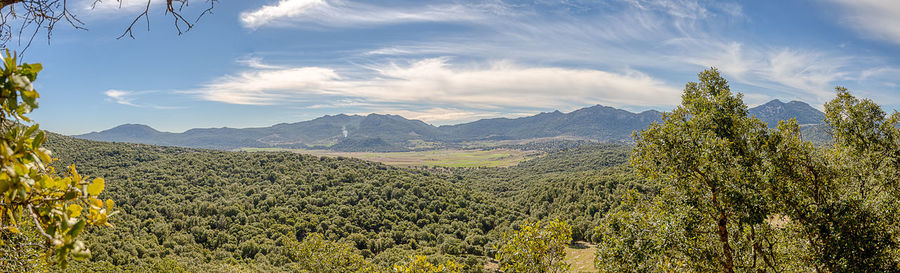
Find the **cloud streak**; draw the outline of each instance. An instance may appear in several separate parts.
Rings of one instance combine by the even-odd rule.
[[[665,106],[677,104],[680,98],[680,91],[657,79],[636,71],[618,73],[589,69],[575,69],[556,67],[528,66],[502,61],[478,65],[452,65],[447,58],[429,58],[406,64],[391,63],[369,67],[371,74],[366,77],[344,77],[337,70],[321,67],[300,67],[280,69],[252,70],[220,78],[196,90],[183,91],[205,100],[234,104],[259,105],[272,105],[308,101],[325,97],[344,98],[355,103],[386,104],[391,103],[429,105],[447,108],[508,109],[512,108],[555,109],[596,103],[615,106],[648,105]]]
[[[325,27],[367,27],[375,25],[417,22],[466,22],[482,20],[490,13],[502,11],[502,5],[491,5],[487,4],[473,5],[451,4],[435,5],[413,8],[389,8],[349,1],[323,0],[281,0],[272,5],[265,5],[257,9],[240,13],[240,20],[245,27],[253,29],[268,26],[290,26],[309,27],[313,25]]]
[[[118,104],[134,107],[142,108],[163,109],[177,109],[178,107],[156,105],[150,104],[141,104],[135,103],[137,97],[156,92],[152,91],[127,91],[121,90],[111,89],[104,92],[104,94],[107,98],[108,101]]]
[[[118,104],[130,106],[139,107],[139,106],[133,103],[134,98],[133,97],[133,92],[117,90],[112,89],[105,92],[104,93],[110,101]]]
[[[850,27],[858,31],[865,37],[874,39],[887,41],[896,44],[900,44],[900,2],[891,0],[829,0],[842,8],[841,15],[845,25]]]
[[[680,0],[625,0],[618,2],[624,6],[585,16],[570,16],[556,17],[521,12],[515,17],[497,17],[478,29],[482,33],[443,37],[428,41],[399,43],[359,53],[363,58],[411,58],[430,55],[488,59],[493,58],[509,59],[527,63],[559,63],[603,68],[607,70],[620,70],[636,67],[642,70],[666,71],[660,74],[679,73],[692,73],[710,67],[718,67],[731,81],[765,90],[768,96],[757,94],[748,97],[767,98],[786,97],[814,102],[824,102],[833,97],[833,87],[845,81],[861,78],[869,68],[885,66],[879,60],[828,49],[757,43],[730,39],[718,32],[725,26],[739,24],[746,18],[740,5],[735,3]],[[882,74],[880,80],[889,80]]]

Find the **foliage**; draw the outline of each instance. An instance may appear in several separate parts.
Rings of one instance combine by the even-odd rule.
[[[496,258],[499,262],[501,270],[508,272],[529,272],[533,273],[546,272],[568,272],[571,266],[565,263],[565,248],[571,241],[571,228],[565,221],[552,220],[545,223],[540,221],[523,223],[518,230],[505,233],[502,239],[496,246]]]
[[[443,264],[435,265],[428,261],[427,256],[417,255],[409,257],[411,258],[406,264],[398,264],[394,266],[395,272],[404,273],[457,273],[461,272],[462,267],[452,261],[448,261]]]
[[[663,123],[654,125],[637,134],[632,163],[641,174],[657,183],[659,193],[644,195],[635,193],[621,206],[608,212],[596,231],[599,243],[596,265],[601,271],[627,272],[670,271],[777,272],[898,272],[898,190],[900,146],[897,124],[900,113],[887,117],[876,104],[868,100],[857,100],[839,86],[837,98],[826,105],[826,119],[835,136],[832,146],[819,147],[802,139],[800,126],[793,119],[770,129],[757,119],[749,117],[740,95],[733,95],[724,79],[713,69],[700,73],[700,82],[687,84],[682,104],[671,113],[664,114]]]
[[[685,227],[694,224],[683,220],[691,218],[684,215],[678,215],[691,212],[687,210],[677,210],[672,208],[672,203],[664,201],[670,198],[652,198],[634,191],[629,191],[623,201],[623,205],[610,211],[599,225],[595,229],[596,235],[599,240],[597,255],[594,260],[594,265],[602,272],[618,272],[691,271],[686,266],[684,259],[676,255],[667,255],[666,251],[673,251],[689,249],[689,245],[685,245],[682,240],[675,239],[684,236]]]
[[[746,236],[742,231],[761,229],[768,211],[765,200],[761,196],[763,179],[760,175],[764,165],[760,154],[767,135],[766,125],[757,119],[748,117],[747,108],[743,103],[740,94],[733,96],[727,83],[713,68],[699,74],[700,83],[691,82],[686,85],[682,104],[672,112],[663,114],[664,124],[655,124],[635,135],[636,143],[632,159],[633,164],[640,173],[651,179],[658,179],[675,198],[672,202],[679,202],[698,212],[688,233],[693,236],[684,238],[701,251],[694,253],[682,253],[694,270],[734,272],[734,268],[751,268],[764,265],[759,261],[757,253],[764,250],[752,246],[761,240],[756,232]]]
[[[23,228],[31,228],[42,237],[38,242],[45,242],[61,265],[65,266],[70,253],[76,260],[90,257],[90,251],[79,238],[86,226],[111,226],[106,220],[113,214],[114,204],[112,200],[101,201],[98,197],[104,189],[105,181],[101,178],[90,179],[78,173],[73,165],[61,176],[56,174],[53,167],[46,165],[51,162],[50,151],[42,147],[47,136],[35,124],[25,125],[32,122],[26,115],[36,108],[39,95],[32,84],[41,68],[40,64],[18,64],[17,57],[7,51],[3,63],[2,74],[0,78],[0,141],[0,164],[2,168],[0,175],[0,230],[4,239],[2,243],[23,244],[16,238]],[[16,264],[3,262],[0,266],[13,266]],[[10,261],[9,257],[2,257],[2,261]]]
[[[557,219],[564,220],[572,226],[572,240],[592,241],[594,227],[598,225],[604,214],[609,210],[620,205],[622,196],[631,189],[643,192],[651,190],[643,179],[637,176],[627,164],[631,148],[621,144],[601,144],[577,147],[554,152],[541,157],[523,162],[517,166],[508,168],[483,168],[455,170],[464,186],[491,193],[495,197],[502,199],[504,203],[534,219]]]
[[[315,232],[330,240],[342,240],[357,249],[359,254],[379,266],[387,268],[410,255],[423,254],[433,257],[447,257],[464,266],[466,272],[479,271],[486,255],[485,244],[499,237],[499,230],[522,218],[522,214],[485,193],[461,186],[461,182],[442,175],[346,158],[318,157],[293,153],[264,153],[230,152],[118,143],[103,143],[52,135],[48,142],[64,159],[59,164],[79,163],[85,173],[105,176],[118,182],[107,184],[107,193],[116,200],[122,212],[117,217],[117,229],[90,231],[92,262],[106,262],[118,268],[145,267],[161,259],[181,258],[194,268],[207,265],[202,271],[218,271],[217,265],[231,263],[262,267],[269,271],[288,271],[291,261],[282,249],[286,241],[300,241]]]
[[[373,272],[377,269],[361,255],[356,251],[359,251],[349,244],[325,240],[321,233],[311,233],[301,243],[289,238],[285,243],[284,251],[293,264],[291,267],[302,272],[319,272],[323,273],[332,272],[338,273],[343,272]]]

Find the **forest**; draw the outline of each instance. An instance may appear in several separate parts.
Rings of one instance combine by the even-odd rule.
[[[620,203],[619,197],[628,189],[644,189],[643,183],[626,166],[629,147],[621,145],[593,145],[569,149],[510,168],[457,168],[442,172],[400,168],[349,158],[318,157],[286,152],[271,153],[230,152],[121,143],[105,143],[52,135],[46,145],[62,160],[57,164],[81,166],[81,173],[118,182],[108,183],[105,197],[115,200],[120,210],[113,229],[89,229],[86,239],[92,251],[91,262],[72,264],[98,270],[105,268],[141,270],[164,262],[204,271],[234,264],[264,271],[289,270],[292,261],[284,251],[287,240],[301,240],[315,232],[330,240],[349,242],[362,256],[385,267],[421,253],[438,260],[450,259],[464,266],[465,271],[479,271],[492,256],[490,244],[500,239],[501,233],[530,219],[559,219],[568,221],[573,227],[573,240],[589,240],[594,226],[606,211]]]

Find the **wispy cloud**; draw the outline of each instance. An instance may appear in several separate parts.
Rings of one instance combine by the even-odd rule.
[[[674,105],[679,101],[680,91],[659,80],[637,71],[618,73],[589,69],[575,69],[556,67],[527,66],[505,61],[467,65],[451,65],[448,58],[429,58],[406,64],[391,63],[369,67],[372,75],[362,78],[346,78],[334,69],[319,67],[301,67],[282,69],[252,70],[218,79],[198,90],[184,91],[206,100],[235,104],[266,105],[289,103],[324,97],[350,98],[356,101],[371,103],[411,103],[449,108],[476,108],[480,109],[527,108],[556,109],[597,103],[615,106],[642,105]]]
[[[247,67],[255,69],[281,69],[288,68],[285,66],[276,65],[268,64],[264,63],[262,57],[251,56],[246,57],[238,59],[236,62]]]
[[[551,12],[517,10],[509,16],[494,16],[480,23],[478,29],[461,34],[441,36],[416,42],[401,42],[366,51],[360,55],[394,57],[430,55],[513,59],[528,62],[578,63],[601,64],[605,66],[622,68],[634,66],[644,67],[672,66],[658,61],[662,57],[685,54],[685,48],[667,46],[667,41],[681,39],[692,39],[696,40],[710,38],[704,25],[727,23],[743,16],[739,5],[725,2],[711,4],[704,1],[680,0],[624,0],[611,2],[601,6],[613,5],[617,7],[581,14],[564,13],[567,16],[553,16],[546,14]]]
[[[158,92],[150,91],[127,91],[121,90],[111,89],[104,92],[104,95],[106,95],[108,101],[119,104],[134,107],[144,108],[161,109],[176,109],[180,107],[165,106],[150,104],[139,104],[135,102],[139,96],[155,93]]]
[[[845,26],[851,27],[862,33],[865,37],[887,41],[896,44],[900,44],[900,2],[892,0],[828,0],[842,7],[841,15]]]
[[[134,98],[132,97],[134,93],[127,91],[115,90],[111,89],[103,93],[107,96],[109,100],[115,103],[125,105],[138,107],[139,106],[133,103]]]
[[[412,22],[462,22],[479,20],[491,13],[503,10],[503,6],[484,4],[472,5],[454,4],[432,5],[413,8],[385,7],[349,1],[329,0],[281,0],[271,5],[265,5],[257,9],[241,13],[240,19],[244,26],[253,29],[265,26],[300,26],[353,27]]]
[[[103,0],[99,1],[93,0],[82,0],[79,5],[81,9],[90,13],[101,14],[108,15],[112,13],[120,13],[123,11],[134,11],[141,10],[147,7],[148,3],[152,6],[158,5],[164,3],[164,0]]]
[[[866,58],[855,58],[837,53],[813,49],[798,49],[757,45],[747,45],[735,42],[724,42],[713,40],[686,39],[672,42],[676,47],[693,48],[693,52],[669,59],[673,62],[693,64],[702,67],[718,67],[731,81],[767,89],[769,93],[774,92],[792,95],[814,103],[827,101],[834,95],[833,90],[834,85],[841,81],[861,77],[864,71],[851,65],[855,63],[867,63]]]
[[[710,67],[716,67],[723,71],[732,81],[776,91],[786,96],[810,98],[815,102],[822,102],[833,96],[832,88],[836,82],[858,76],[862,69],[851,64],[872,63],[868,60],[813,48],[795,48],[727,39],[712,27],[740,22],[744,17],[741,6],[735,3],[682,0],[622,0],[623,6],[591,16],[567,16],[560,18],[521,13],[515,18],[496,17],[478,35],[442,37],[435,40],[392,45],[367,51],[359,55],[367,57],[409,58],[422,55],[461,56],[472,58],[498,58],[518,60],[522,62],[580,64],[585,66],[624,69],[631,67],[650,68],[655,70],[693,72]]]

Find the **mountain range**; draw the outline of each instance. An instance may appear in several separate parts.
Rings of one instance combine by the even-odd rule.
[[[407,119],[401,116],[376,114],[363,115],[328,115],[307,121],[277,124],[269,127],[253,128],[213,128],[191,129],[181,133],[160,132],[146,125],[134,124],[121,125],[107,130],[73,136],[77,138],[93,140],[229,150],[243,148],[309,148],[345,151],[397,151],[410,149],[416,143],[458,143],[474,141],[515,140],[558,137],[583,140],[629,142],[633,131],[642,129],[654,122],[661,121],[661,112],[653,110],[635,113],[606,106],[597,105],[565,113],[557,111],[518,118],[495,118],[454,125],[434,126],[418,120]],[[794,118],[815,134],[821,134],[824,113],[800,101],[783,102],[774,100],[765,104],[749,109],[749,114],[774,127],[779,121]]]

